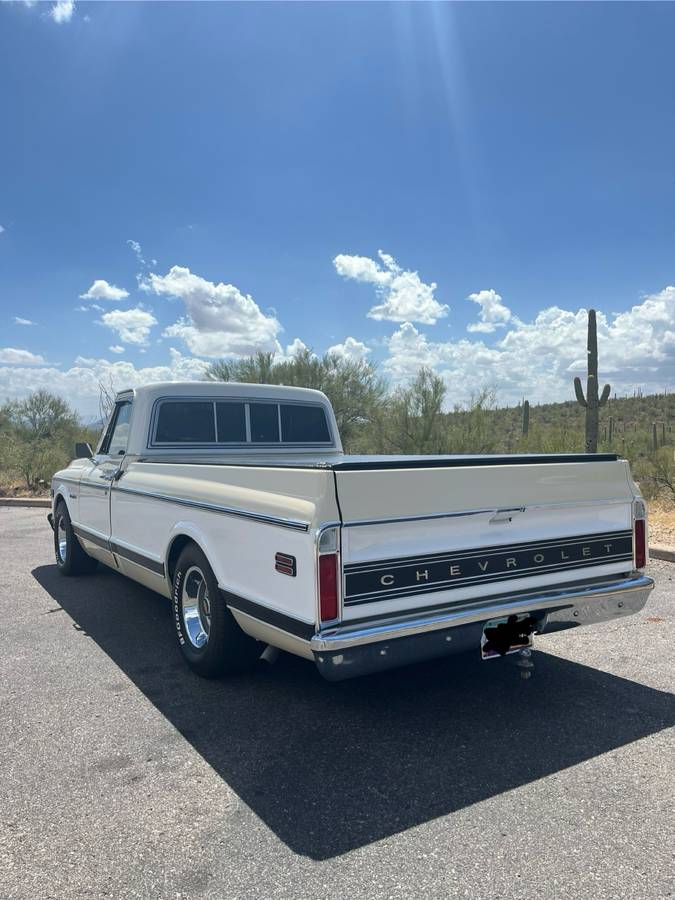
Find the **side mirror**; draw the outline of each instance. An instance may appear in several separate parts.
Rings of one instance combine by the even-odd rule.
[[[77,442],[75,445],[75,458],[87,458],[91,459],[93,456],[93,452],[91,447],[89,443],[83,442]]]

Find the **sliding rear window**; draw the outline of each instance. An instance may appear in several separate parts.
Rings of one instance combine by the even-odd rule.
[[[280,404],[280,411],[282,442],[303,443],[327,443],[331,440],[324,410],[319,406],[305,406],[297,404]]]
[[[256,445],[330,445],[332,440],[325,411],[320,405],[251,401],[190,399],[186,400],[161,400],[156,408],[151,444],[155,446]]]
[[[250,417],[251,441],[255,443],[278,443],[280,440],[279,427],[279,415],[278,404],[256,403],[249,403]]]
[[[194,444],[215,443],[216,438],[215,433],[214,404],[210,401],[167,401],[160,404],[154,441],[158,443],[175,444]]]
[[[234,402],[216,402],[217,438],[218,443],[243,443],[247,441],[246,419],[245,404]]]

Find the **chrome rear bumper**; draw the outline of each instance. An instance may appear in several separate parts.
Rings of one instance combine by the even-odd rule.
[[[553,590],[501,595],[452,606],[437,608],[429,612],[336,626],[319,631],[310,642],[317,665],[324,676],[332,680],[337,680],[422,660],[478,648],[484,623],[491,619],[519,613],[528,613],[539,621],[537,632],[554,631],[610,620],[635,613],[643,608],[654,585],[653,580],[639,571],[620,579],[598,580],[561,586]]]

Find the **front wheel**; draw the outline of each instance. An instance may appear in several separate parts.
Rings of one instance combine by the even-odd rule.
[[[261,648],[258,642],[244,633],[239,627],[220,594],[215,576],[203,552],[195,544],[190,544],[180,553],[173,579],[172,601],[175,626],[182,654],[189,666],[200,676],[210,678],[239,673],[250,668],[260,655]]]
[[[56,564],[61,573],[68,576],[91,573],[97,568],[97,560],[87,555],[75,535],[66,504],[61,499],[57,504],[54,516],[54,547]]]

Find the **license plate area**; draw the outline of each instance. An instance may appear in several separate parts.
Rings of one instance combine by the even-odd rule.
[[[537,621],[527,613],[521,613],[491,620],[485,623],[481,639],[481,655],[482,659],[498,658],[532,646],[533,640],[532,636],[537,627]]]

